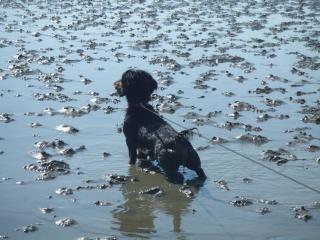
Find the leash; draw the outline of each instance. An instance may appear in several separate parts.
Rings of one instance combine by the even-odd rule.
[[[266,169],[293,182],[320,195],[320,190],[319,190],[300,181],[291,177],[272,168],[244,154],[230,148],[220,143],[215,143],[215,145],[217,145],[222,148],[239,156],[249,161]],[[144,109],[167,121],[185,130],[189,130],[185,126],[167,118],[153,111],[152,111],[144,106],[143,103],[140,103],[139,106]],[[198,131],[196,133],[199,137],[211,142],[211,139],[203,135]]]

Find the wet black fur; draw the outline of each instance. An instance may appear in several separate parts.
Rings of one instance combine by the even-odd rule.
[[[201,166],[200,158],[188,140],[181,134],[176,131],[165,121],[156,114],[152,106],[148,104],[151,94],[157,87],[157,82],[153,79],[151,75],[144,71],[140,70],[129,70],[122,74],[121,80],[117,81],[114,85],[117,91],[120,96],[126,96],[128,102],[128,106],[125,117],[123,129],[129,153],[129,164],[135,164],[137,159],[137,151],[140,149],[148,150],[155,159],[157,159],[161,167],[170,181],[179,181],[184,178],[178,171],[180,164],[188,168],[195,171],[201,179],[205,179],[206,176]]]

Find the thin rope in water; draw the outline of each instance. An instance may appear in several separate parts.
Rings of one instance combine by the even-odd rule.
[[[297,184],[318,194],[320,194],[319,190],[291,177],[272,168],[267,166],[264,164],[248,156],[230,148],[220,143],[215,143],[215,145],[217,145],[222,148],[237,155],[262,167],[293,182]],[[146,110],[169,122],[176,125],[185,130],[189,130],[185,126],[167,118],[147,108],[142,104],[139,106]],[[201,138],[202,138],[210,142],[211,142],[211,139],[203,135],[198,131],[196,134]]]

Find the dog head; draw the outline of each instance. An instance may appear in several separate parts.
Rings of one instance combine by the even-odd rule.
[[[128,103],[141,103],[149,101],[152,93],[157,87],[157,83],[150,74],[142,70],[136,70],[130,69],[123,73],[121,79],[115,82],[114,86],[119,96],[126,96]]]

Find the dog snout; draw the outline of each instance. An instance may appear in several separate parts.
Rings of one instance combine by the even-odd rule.
[[[119,80],[115,82],[114,83],[113,85],[119,95],[122,96],[124,95],[124,88],[123,84],[121,80]]]
[[[119,80],[115,82],[114,81],[113,85],[116,90],[118,89],[122,89],[123,85],[122,87],[122,83],[121,80]]]

